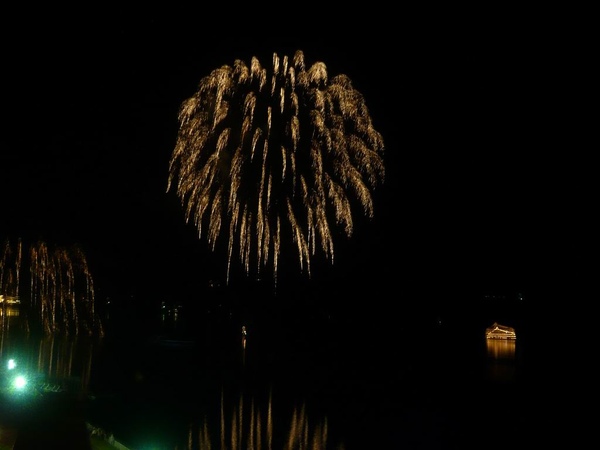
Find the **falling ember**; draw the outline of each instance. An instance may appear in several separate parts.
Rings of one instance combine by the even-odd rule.
[[[50,248],[44,241],[31,246],[29,253],[29,287],[28,304],[20,300],[20,304],[28,308],[30,317],[36,320],[46,334],[61,333],[67,335],[103,333],[102,325],[95,311],[95,298],[93,280],[89,270],[85,256],[80,249]],[[21,255],[22,244],[19,240],[15,251],[7,240],[2,258],[0,261],[0,293],[17,298],[20,289],[23,263]]]
[[[351,205],[357,203],[369,218],[374,216],[372,190],[384,180],[383,137],[374,128],[362,94],[353,88],[351,81],[345,74],[329,77],[325,64],[320,61],[306,68],[303,52],[297,51],[292,60],[274,54],[272,70],[264,69],[255,56],[248,67],[241,59],[216,69],[200,80],[197,92],[181,104],[178,118],[180,125],[176,144],[170,160],[167,192],[174,186],[184,208],[186,220],[194,223],[201,238],[204,233],[213,251],[222,232],[227,234],[227,281],[230,274],[232,260],[238,257],[247,275],[254,269],[258,275],[262,267],[272,266],[275,283],[283,246],[289,241],[295,247],[300,270],[311,275],[311,260],[319,248],[330,262],[334,263],[334,227],[340,227],[348,238],[354,232]]]

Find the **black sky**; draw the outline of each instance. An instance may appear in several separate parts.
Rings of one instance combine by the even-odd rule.
[[[520,291],[534,288],[545,280],[541,274],[552,256],[550,204],[556,200],[556,178],[548,172],[547,129],[542,116],[545,107],[544,38],[530,24],[510,16],[496,19],[486,14],[478,20],[421,16],[416,21],[404,19],[379,26],[369,17],[355,14],[336,29],[313,17],[292,26],[283,21],[267,30],[259,26],[240,26],[209,14],[194,16],[184,10],[180,16],[151,10],[135,15],[102,14],[85,16],[16,17],[5,19],[2,93],[3,127],[0,143],[0,238],[46,241],[58,245],[80,245],[86,253],[102,293],[133,291],[177,293],[223,275],[224,258],[211,253],[191,225],[186,224],[177,198],[166,190],[169,158],[176,140],[178,106],[195,92],[198,81],[216,67],[255,55],[268,67],[272,53],[292,55],[297,48],[304,51],[307,64],[324,61],[330,74],[346,73],[365,98],[375,125],[385,138],[386,183],[376,191],[375,220],[359,222],[352,240],[340,246],[334,267],[314,276],[333,290],[335,286],[356,286],[368,279],[383,291],[409,286],[411,291],[477,288],[482,291]]]

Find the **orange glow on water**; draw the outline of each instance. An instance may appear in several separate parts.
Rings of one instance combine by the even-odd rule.
[[[514,359],[516,351],[516,340],[500,339],[487,339],[486,342],[487,348],[487,352],[488,356],[494,359]]]

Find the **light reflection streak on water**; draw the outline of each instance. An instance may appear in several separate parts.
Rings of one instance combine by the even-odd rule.
[[[517,376],[516,363],[516,357],[517,341],[512,339],[486,339],[487,353],[488,360],[487,369],[487,376],[489,380],[496,382],[514,382]]]
[[[305,405],[281,408],[274,413],[272,392],[265,401],[254,396],[250,398],[241,394],[237,397],[227,399],[222,390],[219,405],[214,414],[205,414],[202,420],[194,419],[190,420],[187,436],[179,436],[185,444],[177,447],[189,450],[240,450],[244,449],[265,450],[290,450],[294,449],[317,450],[344,450],[343,444],[331,446],[327,419],[310,418]],[[93,360],[100,347],[100,340],[74,337],[45,336],[40,338],[29,337],[18,333],[12,336],[4,330],[0,336],[0,361],[17,355],[20,366],[26,368],[31,373],[37,372],[40,376],[37,384],[55,388],[66,389],[81,399],[89,398]],[[246,357],[245,347],[242,342],[242,366]],[[107,435],[112,431],[107,429]],[[177,437],[171,436],[177,441]]]
[[[89,393],[93,356],[95,349],[93,341],[71,337],[47,336],[40,338],[25,336],[12,337],[3,329],[0,338],[0,361],[4,361],[10,358],[16,359],[19,365],[38,380],[39,388],[43,390],[43,386],[50,386],[54,389],[68,390],[75,397],[85,398]]]
[[[516,348],[516,341],[509,339],[486,339],[487,352],[488,356],[496,360],[505,359],[507,360],[515,358]]]
[[[341,450],[345,448],[343,443],[328,447],[328,423],[326,418],[315,424],[309,421],[305,404],[294,407],[288,423],[275,422],[273,418],[273,402],[272,393],[269,394],[265,413],[257,406],[254,398],[246,405],[242,394],[237,403],[228,414],[225,407],[225,400],[222,392],[220,406],[219,439],[219,447],[214,441],[209,430],[211,425],[206,419],[197,425],[191,424],[188,433],[187,450],[210,450],[215,449],[226,450],[240,450],[244,449],[263,450],[271,450],[275,448],[285,450],[301,449],[312,450],[326,450],[327,448]],[[283,433],[285,437],[280,446],[275,446],[276,442],[275,434]],[[278,418],[283,416],[278,414]]]

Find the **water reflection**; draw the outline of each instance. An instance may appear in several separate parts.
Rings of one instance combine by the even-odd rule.
[[[260,380],[260,387],[255,386],[248,365],[255,366],[253,346],[248,344],[248,330],[243,328],[241,342],[237,340],[238,351],[229,350],[227,362],[211,360],[197,361],[206,349],[188,346],[165,346],[149,341],[132,345],[125,343],[117,350],[123,353],[117,357],[111,340],[107,346],[106,338],[50,335],[36,336],[3,325],[0,336],[0,360],[2,364],[10,359],[17,361],[20,369],[29,374],[30,388],[37,395],[51,395],[55,392],[65,392],[86,403],[86,422],[94,434],[135,449],[151,443],[165,449],[208,450],[275,449],[344,450],[343,444],[333,442],[337,438],[330,432],[328,418],[319,411],[309,412],[306,402],[285,390],[276,390],[275,397],[269,381]],[[118,377],[109,373],[147,367],[152,363],[158,367],[166,361],[173,362],[168,375],[148,372],[144,382],[125,377],[114,384]],[[131,368],[114,367],[109,363],[129,356]],[[190,362],[194,360],[203,367],[193,374]],[[9,413],[3,410],[0,425]]]
[[[14,317],[18,317],[20,312],[20,310],[16,307],[6,306],[8,307],[0,308],[0,316],[4,319],[5,317],[9,320]],[[6,323],[8,327],[9,322],[6,322]],[[0,298],[0,304],[2,299]]]
[[[514,360],[516,353],[516,340],[502,339],[486,339],[487,349],[487,356],[495,360]]]
[[[210,430],[216,428],[210,420],[205,419],[196,425],[191,425],[188,434],[187,450],[209,450],[213,449],[230,450],[253,449],[258,450],[275,448],[285,450],[299,449],[314,450],[324,450],[328,448],[342,450],[346,447],[340,442],[334,447],[329,445],[328,423],[326,418],[315,423],[309,421],[305,404],[294,407],[288,421],[280,420],[285,416],[279,413],[274,416],[272,393],[269,393],[268,399],[261,409],[261,403],[252,398],[246,401],[244,395],[239,396],[238,403],[228,410],[225,406],[226,402],[222,393],[221,397],[218,432],[218,439],[211,434]]]
[[[55,392],[68,392],[76,398],[86,398],[89,394],[93,355],[99,342],[94,340],[52,335],[38,338],[25,334],[11,336],[3,327],[0,339],[0,361],[4,362],[12,359],[18,362],[20,370],[35,382],[30,388],[42,391],[51,389]]]
[[[470,341],[465,354],[465,343],[440,346],[438,340],[407,340],[397,352],[407,357],[400,369],[388,380],[389,372],[381,372],[387,378],[380,378],[371,365],[359,366],[360,358],[334,360],[334,352],[303,344],[293,345],[284,341],[266,344],[268,334],[254,323],[239,320],[213,326],[209,338],[202,330],[195,336],[165,334],[161,339],[135,337],[134,341],[127,340],[130,333],[102,337],[45,335],[36,337],[23,332],[14,320],[20,317],[4,314],[0,338],[0,360],[14,358],[32,374],[39,374],[38,388],[65,390],[85,401],[86,421],[97,436],[115,440],[132,449],[150,448],[189,450],[292,450],[342,450],[367,434],[375,440],[401,435],[402,442],[430,438],[419,424],[413,425],[424,403],[439,407],[432,420],[442,420],[448,429],[472,422],[445,410],[446,405],[454,404],[455,381],[462,381],[462,371],[456,369],[455,362],[467,364],[466,386],[474,385],[471,375],[476,374],[494,382],[483,384],[487,395],[479,397],[512,405],[518,399],[515,381],[523,350],[517,347],[523,341],[496,339]],[[371,416],[354,414],[365,411],[362,400],[382,407]],[[396,414],[392,422],[378,419],[381,412]],[[391,448],[385,446],[365,445],[358,448]],[[443,391],[447,380],[453,386],[449,392]],[[13,413],[0,405],[0,412],[9,411],[2,419]],[[392,369],[386,363],[374,368]],[[445,353],[434,353],[441,347]]]
[[[489,380],[501,382],[511,382],[515,380],[516,372],[516,355],[517,341],[513,339],[486,339],[488,361],[487,366],[487,375]]]

